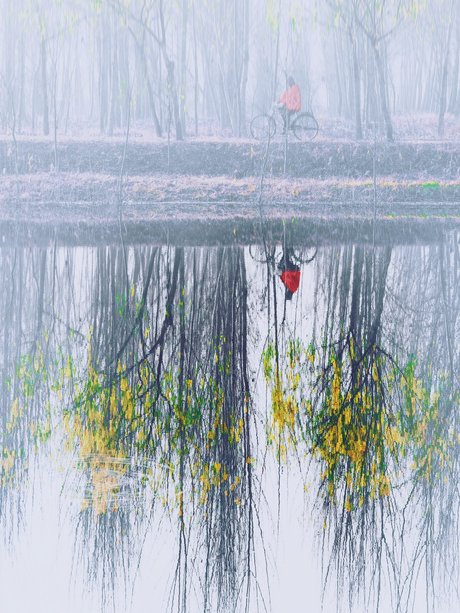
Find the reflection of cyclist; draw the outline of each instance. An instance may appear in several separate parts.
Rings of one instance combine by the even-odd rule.
[[[278,264],[278,269],[280,276],[280,278],[285,287],[285,300],[291,300],[293,295],[297,290],[299,286],[301,273],[300,271],[300,267],[292,261],[292,249],[287,248],[280,261]]]
[[[278,101],[278,107],[283,119],[284,127],[284,132],[286,131],[286,127],[290,125],[291,116],[301,111],[301,94],[299,86],[295,82],[292,76],[290,76],[287,81],[288,85],[288,89],[281,95]]]

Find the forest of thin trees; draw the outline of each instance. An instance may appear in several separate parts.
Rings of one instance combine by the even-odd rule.
[[[89,129],[110,136],[134,124],[150,127],[158,136],[183,137],[204,134],[245,136],[251,115],[268,110],[285,87],[287,77],[292,74],[302,89],[304,109],[350,123],[358,140],[366,135],[367,127],[377,122],[389,141],[394,139],[393,116],[410,113],[435,113],[438,118],[438,134],[443,136],[446,113],[460,114],[460,2],[454,0],[231,0],[0,0],[0,124],[3,134],[72,135]]]

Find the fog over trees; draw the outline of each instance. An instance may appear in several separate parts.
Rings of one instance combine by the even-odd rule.
[[[178,613],[247,613],[295,611],[400,613],[460,610],[460,0],[0,0],[0,543],[0,610],[15,613],[125,613],[151,610]]]
[[[134,123],[151,127],[157,135],[179,138],[207,134],[245,137],[249,120],[255,113],[267,111],[285,88],[287,76],[292,75],[301,87],[304,109],[326,117],[338,118],[353,127],[356,138],[361,139],[371,123],[378,122],[389,141],[395,137],[393,119],[398,114],[437,113],[439,136],[443,136],[446,113],[460,115],[460,3],[456,0],[21,0],[0,0],[2,19],[0,23],[0,125],[3,133],[65,134],[74,135],[90,129],[110,136]]]

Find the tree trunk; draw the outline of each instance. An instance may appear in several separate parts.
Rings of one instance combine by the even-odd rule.
[[[353,66],[354,88],[354,98],[355,120],[355,136],[357,140],[361,140],[363,138],[361,112],[361,90],[360,73],[356,45],[356,37],[350,27],[349,34],[351,42]]]
[[[451,18],[449,22],[448,32],[446,46],[446,50],[443,65],[441,84],[440,101],[438,123],[438,137],[442,138],[444,136],[445,120],[444,122],[447,103],[447,87],[449,66],[450,50],[450,45],[452,29],[452,17],[453,1],[451,7]]]
[[[276,35],[275,62],[274,65],[273,90],[272,101],[276,102],[278,95],[277,91],[278,87],[278,78],[279,56],[280,32],[280,27],[281,5],[281,0],[279,2]]]
[[[195,136],[199,135],[198,134],[198,93],[199,89],[198,78],[198,62],[197,43],[196,30],[195,11],[195,7],[196,6],[192,5],[193,25],[193,31],[194,53],[194,112],[195,132]]]
[[[232,120],[233,136],[240,136],[241,103],[240,100],[240,77],[239,54],[239,46],[238,27],[239,23],[238,14],[238,0],[234,0],[233,41],[233,88]]]
[[[456,113],[458,110],[458,104],[457,104],[459,96],[458,95],[459,82],[460,60],[460,27],[457,25],[456,44],[456,49],[453,70],[453,78],[451,86],[451,92],[449,104],[449,111],[452,113]]]
[[[102,20],[101,26],[99,44],[99,122],[100,132],[104,134],[107,128],[108,90],[108,82],[107,73],[109,65],[105,58],[109,57],[109,42],[107,34],[107,25]]]
[[[143,76],[145,80],[147,88],[148,98],[150,110],[154,123],[156,135],[161,138],[162,132],[161,126],[156,109],[154,93],[148,71],[148,66],[145,51],[145,46],[144,37],[140,43],[131,27],[130,32],[137,47],[139,55],[141,60],[143,72]]]
[[[113,33],[113,52],[112,65],[111,84],[110,107],[107,134],[112,137],[113,133],[114,127],[119,127],[119,78],[118,55],[118,48],[117,50],[118,43],[115,30]]]
[[[21,37],[20,54],[20,80],[19,99],[18,103],[19,105],[17,117],[18,131],[20,134],[22,130],[22,124],[24,116],[24,102],[25,80],[25,70],[24,47],[24,41]]]
[[[183,140],[183,131],[180,117],[180,113],[175,74],[174,62],[169,57],[166,46],[166,38],[163,7],[163,0],[160,0],[159,9],[160,25],[161,37],[158,41],[163,58],[167,73],[168,89],[168,94],[173,106],[173,111],[176,133],[176,140]]]
[[[146,71],[145,75],[148,92],[148,96],[150,109],[153,119],[155,128],[155,132],[158,137],[162,137],[162,131],[158,116],[156,110],[153,90],[149,76]]]
[[[48,102],[47,79],[47,62],[46,43],[44,38],[42,38],[41,43],[41,58],[42,80],[43,109],[43,134],[47,137],[49,134],[49,111]]]
[[[249,58],[249,0],[244,0],[244,30],[243,37],[244,35],[243,52],[243,64],[241,80],[241,104],[240,127],[240,135],[246,135],[246,94],[248,78]]]
[[[394,137],[392,121],[388,107],[386,83],[383,64],[378,47],[376,42],[373,42],[373,48],[378,77],[379,87],[381,100],[382,112],[385,120],[387,141],[394,142]]]
[[[176,140],[183,140],[183,133],[182,126],[180,118],[180,112],[177,93],[177,89],[175,79],[174,66],[174,62],[170,60],[166,52],[164,48],[164,55],[167,72],[168,88],[169,95],[173,105],[173,113],[176,131]]]
[[[181,52],[181,61],[180,84],[180,117],[181,125],[185,128],[185,112],[186,90],[187,60],[187,38],[188,16],[188,0],[182,0],[182,29]]]
[[[342,102],[343,98],[342,89],[342,80],[341,71],[339,67],[338,54],[338,47],[337,34],[338,33],[334,32],[334,62],[335,70],[337,85],[337,103],[334,112],[338,112],[337,113],[340,118],[342,114]]]

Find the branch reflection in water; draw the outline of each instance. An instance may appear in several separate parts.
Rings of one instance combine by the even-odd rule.
[[[283,519],[279,490],[290,471],[301,480],[309,513],[304,515],[305,527],[313,521],[321,541],[324,595],[335,590],[339,602],[378,609],[383,599],[395,610],[407,611],[422,583],[433,606],[442,586],[453,594],[458,574],[459,323],[460,283],[458,236],[452,234],[442,244],[404,247],[346,245],[311,248],[272,244],[266,236],[263,246],[206,248],[156,247],[34,250],[2,249],[0,262],[4,293],[2,298],[1,519],[11,544],[23,516],[29,466],[59,448],[61,455],[73,457],[64,492],[82,492],[76,513],[76,563],[82,564],[89,580],[102,587],[103,604],[108,606],[118,583],[125,583],[127,609],[147,534],[172,529],[177,539],[167,606],[170,610],[269,610],[274,565],[272,540]]]

